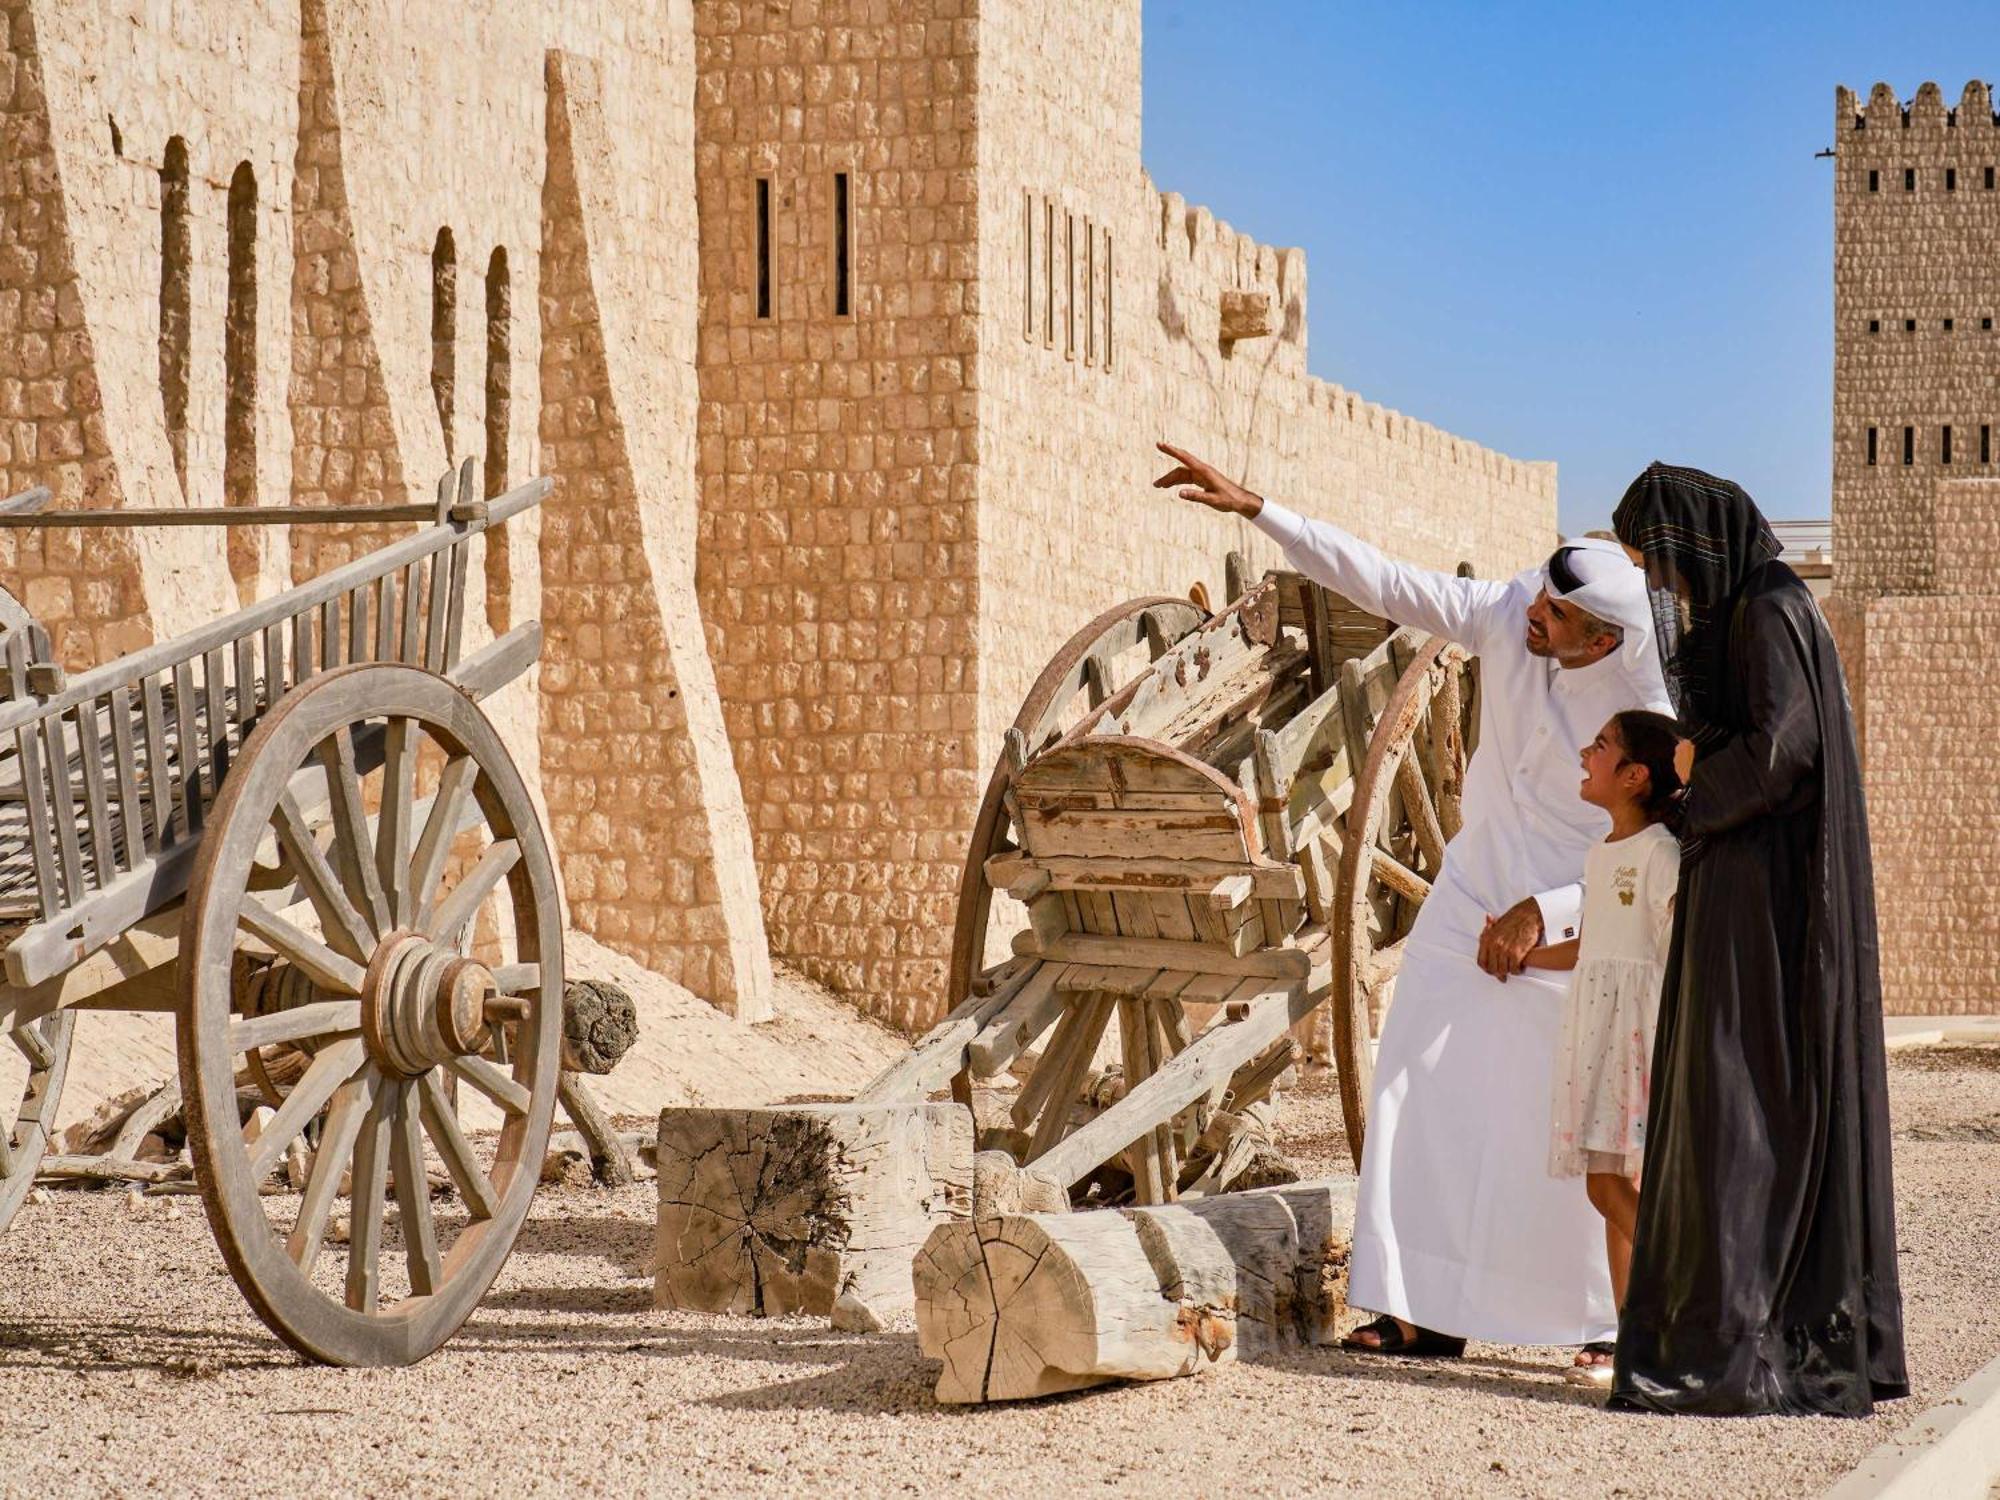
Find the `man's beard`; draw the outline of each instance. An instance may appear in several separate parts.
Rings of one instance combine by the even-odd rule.
[[[1524,644],[1530,655],[1544,659],[1554,658],[1556,654],[1546,635],[1539,635],[1532,630],[1524,631]]]

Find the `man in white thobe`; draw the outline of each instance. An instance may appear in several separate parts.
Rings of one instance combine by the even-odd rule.
[[[1355,1347],[1452,1354],[1467,1337],[1512,1344],[1582,1344],[1616,1337],[1602,1222],[1579,1179],[1548,1174],[1551,1080],[1567,975],[1521,966],[1531,949],[1577,936],[1584,852],[1609,832],[1608,815],[1580,798],[1579,754],[1614,713],[1639,707],[1671,713],[1655,652],[1643,575],[1614,543],[1583,541],[1508,582],[1465,579],[1400,563],[1337,527],[1305,518],[1251,493],[1208,464],[1163,444],[1179,466],[1155,483],[1196,502],[1246,517],[1283,548],[1288,565],[1368,611],[1459,643],[1480,660],[1479,741],[1466,775],[1462,823],[1411,933],[1378,1046],[1350,1260],[1349,1304],[1383,1314]]]

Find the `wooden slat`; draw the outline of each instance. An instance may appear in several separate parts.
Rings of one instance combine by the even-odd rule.
[[[343,638],[341,626],[339,605],[340,595],[322,602],[319,613],[319,666],[322,671],[330,670],[342,663]]]
[[[400,593],[400,625],[401,639],[397,660],[410,665],[421,665],[420,647],[422,639],[421,628],[422,566],[421,562],[412,562],[403,572]]]
[[[397,594],[396,586],[398,575],[392,572],[374,580],[374,644],[373,659],[380,661],[394,661],[394,616]]]
[[[50,816],[53,822],[66,905],[74,905],[84,898],[81,847],[78,834],[78,818],[71,792],[68,745],[61,714],[52,713],[41,721],[45,767],[51,783]]]
[[[176,739],[175,752],[175,781],[189,829],[198,831],[203,826],[207,801],[206,774],[196,721],[196,703],[192,664],[185,660],[174,667]]]
[[[113,760],[118,797],[119,819],[124,848],[123,866],[128,869],[134,867],[155,844],[149,836],[145,809],[139,785],[131,693],[127,687],[113,689],[109,699]]]
[[[226,776],[230,755],[226,652],[220,647],[204,655],[198,710],[207,749],[204,769],[207,778],[208,798],[211,802]]]
[[[348,592],[344,597],[347,614],[348,633],[345,658],[349,663],[370,660],[368,619],[369,591],[365,588],[357,588]]]
[[[109,883],[116,873],[115,844],[106,787],[107,782],[97,704],[84,704],[75,710],[79,765],[96,882],[99,887]]]
[[[16,732],[16,753],[26,805],[29,836],[41,913],[45,921],[53,916],[63,905],[51,834],[48,796],[41,763],[39,727],[30,721]],[[18,700],[29,696],[27,685],[27,641],[20,632],[9,632],[4,640],[10,697]]]
[[[240,754],[242,745],[250,732],[249,723],[257,717],[256,697],[257,693],[256,640],[255,635],[245,635],[234,643],[233,657],[234,675],[233,679],[234,693],[230,706],[230,717],[233,724],[236,752]]]
[[[291,646],[291,685],[295,686],[308,680],[316,670],[317,657],[312,638],[313,611],[309,609],[300,611],[292,617]]]
[[[1090,889],[1138,893],[1204,893],[1213,889],[1217,881],[1241,874],[1250,878],[1253,896],[1300,896],[1300,874],[1294,866],[1185,859],[1139,859],[1110,856],[1038,858],[1015,851],[990,856],[984,865],[989,883],[1012,894],[1023,881],[1036,876],[1047,876],[1049,887],[1058,890]]]
[[[263,677],[259,695],[260,711],[268,711],[284,696],[287,684],[285,668],[284,633],[281,625],[275,622],[262,628]]]
[[[1305,974],[1311,965],[1305,949],[1261,949],[1240,956],[1211,943],[1189,943],[1164,940],[1073,934],[1040,945],[1031,933],[1020,933],[1012,940],[1016,954],[1069,962],[1131,968],[1147,967],[1229,975],[1287,977]]]
[[[156,850],[172,839],[185,839],[189,832],[185,812],[175,802],[171,759],[165,732],[165,717],[162,685],[157,675],[148,675],[141,682],[142,705],[147,756],[147,779],[152,807],[152,825]]]

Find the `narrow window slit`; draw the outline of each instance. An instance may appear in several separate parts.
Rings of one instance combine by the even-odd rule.
[[[768,319],[771,315],[771,231],[770,178],[757,178],[756,183],[756,265],[757,269],[756,316],[760,319]]]
[[[848,316],[851,311],[850,272],[850,221],[849,174],[842,172],[834,176],[834,265],[835,283],[834,312],[836,316]]]

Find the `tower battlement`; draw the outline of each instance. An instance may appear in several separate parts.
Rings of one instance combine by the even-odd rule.
[[[1994,111],[1991,85],[1976,79],[1965,84],[1956,108],[1947,108],[1940,85],[1926,80],[1908,103],[1903,102],[1892,85],[1877,81],[1863,105],[1855,91],[1843,85],[1836,88],[1836,127],[1844,131],[1861,132],[1874,131],[1878,137],[1893,131],[1935,131],[1989,127],[2000,131],[2000,115]]]

